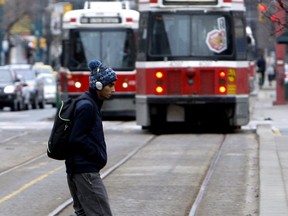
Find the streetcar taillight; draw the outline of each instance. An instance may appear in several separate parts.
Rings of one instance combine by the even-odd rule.
[[[219,77],[221,78],[225,78],[226,77],[226,73],[222,71],[219,73]]]
[[[226,93],[227,90],[225,86],[220,86],[218,90],[220,94],[221,93],[223,94]]]
[[[150,3],[157,3],[159,1],[157,0],[150,0]]]
[[[163,93],[163,87],[159,86],[156,87],[156,92],[160,94]]]
[[[131,17],[127,17],[126,20],[126,22],[133,22],[133,19]]]
[[[155,78],[161,79],[159,78],[163,78],[163,73],[158,71],[159,72],[156,72],[155,76],[157,77]]]
[[[155,84],[156,82],[156,85],[155,90],[157,94],[162,94],[164,92],[163,83],[163,79],[164,75],[163,72],[159,71],[158,70],[155,74],[156,79],[157,77]]]
[[[218,73],[218,85],[219,83],[218,89],[218,93],[222,94],[226,94],[227,92],[227,76],[226,72],[222,71]]]
[[[75,18],[70,18],[70,22],[73,23],[73,22],[77,22],[77,19]]]

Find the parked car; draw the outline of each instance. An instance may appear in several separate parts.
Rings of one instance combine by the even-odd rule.
[[[37,79],[41,79],[44,84],[44,94],[45,102],[46,104],[50,104],[54,107],[56,107],[56,93],[57,95],[56,86],[56,76],[51,74],[46,73],[42,73],[37,76]]]
[[[28,86],[27,85],[24,81],[19,78],[15,72],[8,67],[6,66],[1,66],[0,69],[0,109],[2,109],[5,107],[10,107],[12,111],[16,111],[26,109],[30,108],[29,107],[29,102],[30,98],[29,97],[29,93],[24,89]]]
[[[37,75],[40,74],[54,74],[54,76],[57,72],[54,71],[51,65],[47,65],[40,62],[38,62],[34,64],[32,68],[36,73]]]
[[[27,89],[29,90],[30,94],[30,101],[32,108],[33,109],[37,109],[38,107],[42,109],[45,107],[44,90],[44,85],[42,81],[36,79],[36,74],[34,70],[32,69],[32,65],[28,64],[13,64],[8,66],[28,84]]]

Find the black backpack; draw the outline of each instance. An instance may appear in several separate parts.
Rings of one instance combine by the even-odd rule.
[[[71,153],[71,149],[69,146],[69,140],[72,128],[73,119],[74,111],[76,104],[79,100],[86,99],[90,100],[95,108],[96,105],[93,99],[87,95],[83,94],[76,98],[69,98],[65,101],[61,101],[61,105],[57,111],[55,116],[54,123],[48,142],[47,149],[47,154],[50,158],[58,160],[65,160]]]

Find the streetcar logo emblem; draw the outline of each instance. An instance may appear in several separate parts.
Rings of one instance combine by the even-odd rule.
[[[225,18],[223,17],[217,19],[218,25],[218,29],[215,29],[207,33],[206,39],[206,43],[209,49],[214,52],[219,53],[220,53],[227,49],[227,44],[226,31]]]

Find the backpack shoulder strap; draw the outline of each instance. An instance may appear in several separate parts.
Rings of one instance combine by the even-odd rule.
[[[84,93],[85,94],[83,94],[76,98],[76,103],[81,100],[89,100],[92,104],[95,110],[96,108],[98,110],[96,102],[92,99],[94,98],[92,98],[88,95]],[[96,118],[96,113],[95,116]]]
[[[76,100],[71,98],[68,99],[64,101],[62,99],[61,104],[57,111],[58,118],[64,121],[70,121],[71,118],[73,114],[75,105],[76,104]]]
[[[92,98],[88,95],[84,93],[85,94],[80,95],[76,100],[77,103],[80,99],[81,100],[86,99],[90,101],[91,101],[91,102],[93,105],[95,109],[97,107],[96,102],[92,99],[94,98]]]

